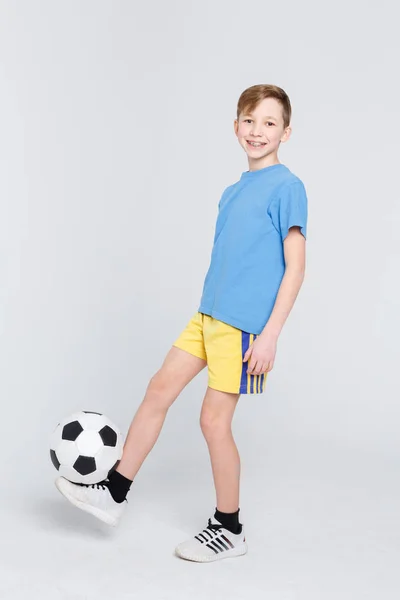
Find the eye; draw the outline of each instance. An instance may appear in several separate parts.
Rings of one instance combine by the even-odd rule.
[[[253,120],[249,119],[245,119],[244,122],[250,122]],[[275,123],[271,122],[267,122],[268,125],[275,125]]]

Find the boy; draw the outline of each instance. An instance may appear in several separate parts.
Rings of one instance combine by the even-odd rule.
[[[206,276],[199,309],[173,345],[160,369],[150,380],[145,396],[130,426],[120,463],[104,482],[92,485],[74,484],[61,477],[56,480],[56,486],[63,495],[75,505],[111,525],[116,526],[126,506],[126,497],[135,476],[157,439],[169,408],[188,383],[207,365],[208,369],[208,387],[202,406],[200,424],[209,449],[217,502],[216,511],[202,532],[177,546],[176,555],[189,560],[205,562],[246,554],[247,548],[243,526],[239,521],[239,494],[240,458],[232,435],[231,422],[240,394],[258,394],[264,392],[267,375],[273,368],[278,337],[294,303],[304,278],[305,266],[305,242],[307,219],[307,198],[303,182],[278,160],[278,148],[290,138],[291,104],[284,90],[274,85],[254,85],[243,92],[239,98],[234,130],[240,144],[247,154],[249,170],[242,173],[240,180],[225,189],[221,196],[210,266]]]

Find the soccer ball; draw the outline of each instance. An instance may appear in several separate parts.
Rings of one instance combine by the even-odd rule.
[[[102,414],[90,411],[79,411],[64,419],[57,425],[51,436],[50,443],[50,459],[60,475],[72,482],[77,483],[93,484],[105,480],[109,473],[114,470],[122,457],[123,443],[121,434],[112,421]]]

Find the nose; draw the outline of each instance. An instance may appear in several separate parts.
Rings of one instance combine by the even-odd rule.
[[[260,130],[261,126],[257,126],[256,124],[253,124],[253,127],[251,129],[251,134],[256,137],[260,135]]]

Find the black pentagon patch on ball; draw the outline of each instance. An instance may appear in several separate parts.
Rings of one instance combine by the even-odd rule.
[[[84,412],[86,414],[96,414],[101,416],[102,414],[102,413],[91,411],[81,411]]]
[[[99,434],[102,440],[104,445],[107,446],[115,447],[117,443],[117,434],[110,426],[106,425],[99,432]]]
[[[79,421],[72,421],[64,426],[62,433],[62,439],[64,440],[75,441],[80,434],[83,430],[83,428]]]
[[[50,452],[50,454],[51,460],[56,469],[59,470],[60,464],[56,455],[55,451],[51,449]]]
[[[83,475],[87,475],[96,471],[96,465],[94,457],[79,456],[72,467],[80,474]]]

